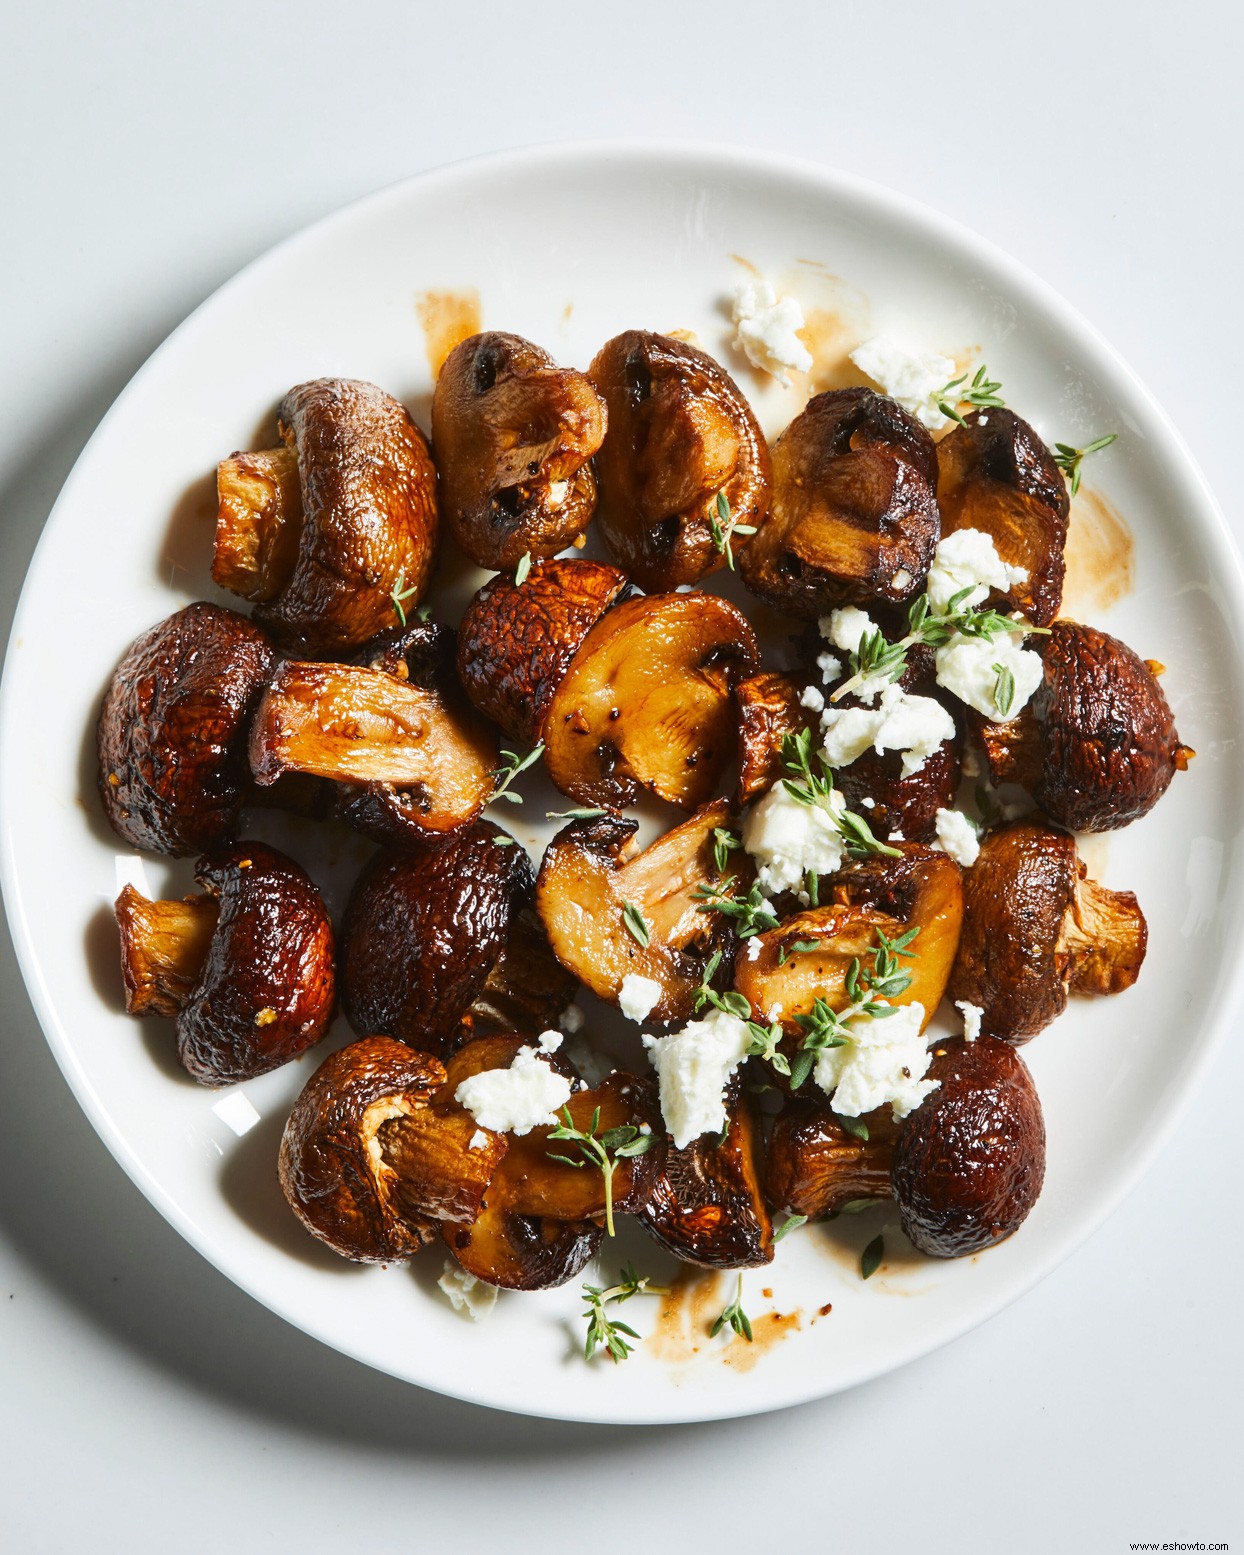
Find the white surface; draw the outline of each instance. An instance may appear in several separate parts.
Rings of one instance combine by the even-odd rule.
[[[712,135],[820,156],[931,200],[1017,254],[1091,317],[1157,391],[1231,511],[1235,407],[1225,399],[1244,340],[1233,302],[1241,121],[1233,79],[1242,26],[1224,8],[1186,7],[1176,34],[1134,13],[1124,28],[1114,7],[1044,6],[1039,31],[1009,9],[899,7],[806,21],[807,92],[766,98],[736,86],[724,6],[707,21],[637,5],[580,41],[538,5],[503,32],[377,10],[345,49],[339,12],[306,5],[260,21],[251,9],[218,5],[193,24],[151,7],[112,8],[96,21],[50,5],[24,20],[3,97],[10,231],[4,251],[3,596],[10,605],[38,526],[85,436],[146,351],[210,288],[270,241],[354,194],[455,155],[527,138],[635,131]],[[96,1548],[329,1548],[399,1496],[425,1538],[517,1505],[515,1548],[536,1549],[583,1499],[644,1506],[643,1524],[720,1537],[832,1527],[849,1545],[938,1549],[1123,1549],[1132,1538],[1238,1539],[1235,1448],[1240,1432],[1237,1221],[1239,1050],[1225,1052],[1201,1101],[1136,1196],[1054,1277],[975,1335],[889,1379],[833,1402],[739,1425],[631,1434],[510,1422],[426,1397],[339,1359],[267,1316],[175,1240],[108,1160],[55,1072],[10,966],[4,984],[9,1019],[0,1064],[0,1152],[12,1190],[0,1210],[6,1281],[3,1524],[17,1548],[60,1549],[87,1535]],[[928,1499],[892,1503],[881,1444],[897,1431],[957,1468],[949,1488],[931,1468]],[[955,98],[934,158],[926,155],[930,81]],[[549,41],[535,96],[507,70],[535,39]],[[823,1473],[837,1481],[832,1518],[796,1486]],[[696,90],[676,90],[681,60]]]

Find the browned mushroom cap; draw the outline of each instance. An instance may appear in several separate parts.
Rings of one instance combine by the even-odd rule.
[[[433,1223],[404,1213],[397,1191],[400,1179],[386,1159],[377,1137],[384,1124],[417,1114],[445,1081],[445,1070],[438,1060],[384,1036],[366,1037],[330,1055],[300,1093],[284,1131],[279,1154],[279,1180],[292,1209],[309,1231],[347,1259],[385,1263],[411,1257],[436,1234]]]
[[[735,746],[734,684],[757,669],[759,656],[755,635],[741,612],[722,598],[701,592],[632,598],[610,609],[589,632],[550,701],[544,724],[545,764],[555,786],[580,804],[617,808],[634,801],[642,789],[691,810],[708,799]]]
[[[399,402],[369,383],[343,379],[318,379],[291,388],[280,407],[280,429],[284,447],[257,455],[234,455],[218,468],[219,513],[213,575],[219,584],[258,603],[257,616],[288,652],[324,657],[362,643],[393,622],[395,589],[408,610],[419,603],[431,570],[437,538],[436,473],[423,437]]]
[[[772,1224],[761,1187],[761,1143],[758,1128],[745,1097],[740,1094],[729,1108],[725,1138],[707,1134],[681,1149],[669,1146],[638,1216],[654,1239],[682,1260],[714,1268],[739,1268],[763,1265],[773,1260]]]
[[[595,1220],[565,1221],[516,1213],[499,1196],[487,1199],[479,1216],[469,1225],[446,1224],[442,1229],[443,1241],[460,1265],[475,1278],[501,1288],[527,1291],[558,1287],[575,1277],[596,1253],[603,1239],[603,1230]]]
[[[632,329],[613,338],[596,354],[588,374],[608,406],[609,430],[595,462],[600,486],[598,525],[611,554],[646,591],[665,590],[700,579],[726,562],[725,533],[736,525],[757,527],[769,511],[770,456],[756,418],[741,391],[717,361],[683,341]],[[730,545],[740,554],[750,541],[746,534],[731,534]],[[727,518],[718,508],[724,496]]]
[[[120,663],[105,696],[97,729],[99,788],[106,816],[116,832],[133,847],[174,855],[192,853],[232,839],[251,783],[246,751],[248,723],[272,668],[273,650],[264,633],[243,617],[210,603],[193,603],[138,637]]]
[[[740,554],[739,569],[748,588],[768,602],[799,615],[812,616],[844,603],[901,603],[919,592],[941,533],[934,492],[937,464],[935,445],[925,429],[898,405],[866,388],[830,391],[814,398],[782,435],[773,449],[773,514]]]
[[[993,408],[969,412],[964,423],[937,445],[937,497],[944,535],[968,527],[990,535],[1003,562],[1028,570],[1029,578],[999,597],[1037,625],[1046,626],[1057,616],[1062,594],[1069,502],[1064,477],[1033,428],[1009,409]]]
[[[1095,832],[1122,827],[1147,813],[1166,791],[1176,770],[1184,771],[1193,752],[1180,743],[1170,707],[1150,665],[1118,639],[1091,626],[1061,620],[1054,623],[1048,636],[1035,640],[1044,662],[1044,680],[1019,719],[981,731],[994,782],[1024,782],[1050,819],[1073,830]]]
[[[849,809],[862,815],[877,838],[887,838],[895,832],[908,841],[924,843],[934,839],[938,810],[953,808],[961,771],[960,741],[957,737],[943,742],[913,774],[902,775],[902,754],[890,750],[881,755],[871,749],[834,775]]]
[[[1017,1231],[1037,1200],[1044,1180],[1045,1132],[1040,1102],[1028,1068],[1016,1052],[1006,1044],[984,1036],[971,1044],[954,1039],[938,1045],[928,1074],[940,1084],[901,1125],[893,1150],[892,1183],[904,1232],[918,1249],[932,1257],[959,1257],[983,1250]]]
[[[739,777],[737,800],[741,805],[766,791],[785,774],[781,747],[786,735],[817,727],[817,715],[801,703],[801,694],[807,682],[801,677],[789,673],[761,672],[740,682],[736,688],[739,711]]]
[[[338,813],[379,842],[454,831],[476,818],[492,793],[499,752],[493,735],[465,702],[453,672],[454,634],[443,627],[420,624],[374,639],[365,652],[365,664],[283,662],[278,665],[255,714],[250,737],[250,761],[257,784],[269,785],[291,772],[339,783]]]
[[[490,822],[478,821],[435,847],[380,851],[365,868],[351,893],[343,925],[341,967],[343,1006],[356,1031],[381,1030],[414,1046],[441,1053],[454,1041],[465,1016],[483,1017],[502,1000],[507,1014],[526,1007],[533,1031],[552,1024],[573,994],[573,983],[563,976],[523,910],[530,904],[534,881],[530,860],[520,845],[498,845],[508,835]]]
[[[585,376],[575,370],[558,367],[545,351],[517,335],[489,332],[468,337],[449,354],[438,377],[432,408],[432,430],[444,513],[462,550],[479,566],[512,570],[525,554],[547,558],[580,538],[589,523],[597,496],[590,460],[600,447],[606,425],[605,406]]]
[[[729,937],[721,915],[705,911],[701,893],[719,885],[722,877],[714,862],[714,829],[727,827],[731,813],[723,800],[707,806],[639,853],[634,842],[636,821],[610,816],[572,823],[559,832],[547,849],[538,875],[536,903],[554,952],[565,967],[601,998],[616,1002],[625,975],[638,974],[659,983],[663,992],[650,1017],[657,1022],[690,1016],[694,994],[709,958]]]
[[[504,574],[487,582],[469,603],[459,627],[457,665],[460,679],[475,706],[509,735],[533,747],[538,742],[549,705],[589,632],[627,586],[625,574],[601,562],[556,558],[533,566],[521,586]]]
[[[785,1209],[813,1220],[858,1201],[890,1198],[891,1157],[896,1128],[890,1107],[881,1108],[862,1119],[867,1129],[867,1139],[845,1129],[826,1099],[789,1098],[770,1135],[766,1163],[766,1195],[773,1210]]]
[[[1072,837],[1035,822],[1020,819],[986,835],[976,862],[966,873],[963,931],[950,983],[950,997],[980,1006],[984,1033],[1019,1044],[1037,1034],[1066,1008],[1068,994],[1113,994],[1132,986],[1138,976],[1147,945],[1147,926],[1134,894],[1110,891],[1088,878]]]

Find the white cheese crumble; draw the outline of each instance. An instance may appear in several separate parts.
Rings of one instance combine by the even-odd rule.
[[[1043,662],[1037,653],[1022,646],[1024,633],[1021,625],[1015,632],[997,636],[992,641],[957,634],[946,644],[935,651],[936,679],[939,684],[991,721],[998,722],[1017,717],[1043,680]],[[1005,711],[998,704],[997,695],[1001,678],[1000,670],[1009,671],[1013,681],[1013,695]]]
[[[488,1146],[490,1139],[490,1135],[483,1130],[477,1129],[473,1134],[469,1142],[469,1150],[474,1151],[483,1149]]]
[[[532,1046],[519,1047],[509,1068],[489,1070],[470,1076],[459,1085],[454,1099],[469,1111],[481,1128],[522,1136],[539,1126],[556,1124],[556,1111],[567,1103],[572,1092],[571,1080],[554,1071]],[[560,1045],[562,1038],[559,1032],[546,1032],[540,1039],[540,1049],[547,1053]]]
[[[823,682],[827,685],[831,684],[841,676],[843,667],[842,662],[838,657],[826,651],[817,656],[816,663],[821,673]]]
[[[665,1037],[643,1039],[658,1077],[662,1116],[677,1148],[683,1148],[705,1133],[718,1133],[725,1127],[727,1116],[724,1101],[725,1087],[747,1054],[751,1039],[746,1023],[730,1013],[714,1008],[708,1015]]]
[[[859,1017],[848,1022],[849,1041],[842,1047],[821,1050],[813,1073],[817,1084],[831,1097],[835,1112],[853,1118],[890,1103],[896,1122],[918,1107],[939,1082],[924,1079],[932,1059],[921,1030],[925,1012],[919,1001],[897,1007],[892,1015],[880,1018]]]
[[[754,961],[759,958],[761,951],[761,945],[758,937],[752,936],[747,939],[747,948],[745,954],[747,961]]]
[[[498,1288],[478,1279],[453,1261],[447,1261],[437,1284],[448,1299],[454,1310],[473,1321],[479,1321],[489,1315],[496,1303]]]
[[[850,359],[890,397],[922,423],[927,429],[936,431],[949,424],[950,419],[939,410],[937,402],[946,386],[958,373],[953,359],[935,354],[910,353],[884,337],[875,337],[865,342],[850,353]]]
[[[844,855],[844,842],[833,817],[845,811],[845,800],[836,789],[813,805],[805,804],[790,794],[783,782],[777,782],[753,808],[742,825],[743,847],[757,864],[757,879],[762,891],[776,893],[800,888],[809,870],[820,876],[839,869]]]
[[[963,1036],[965,1041],[974,1042],[980,1037],[983,1008],[975,1005],[968,1001],[955,1001],[955,1006],[961,1013],[963,1020]]]
[[[852,606],[848,606],[833,611],[829,615],[821,617],[818,624],[821,635],[846,654],[858,653],[861,641],[879,630],[875,621],[864,611]],[[862,678],[854,689],[858,700],[871,704],[891,682],[890,675],[873,673]],[[840,669],[839,661],[834,660],[835,665]]]
[[[814,712],[819,713],[825,709],[825,698],[822,692],[816,687],[812,685],[808,685],[803,688],[799,699],[800,705]]]
[[[926,581],[926,589],[932,608],[943,612],[953,597],[967,588],[971,591],[961,603],[960,608],[976,606],[983,602],[992,588],[1004,592],[1014,585],[1028,580],[1027,568],[1008,565],[1001,559],[991,536],[977,529],[967,528],[948,534],[938,544]]]
[[[872,708],[829,707],[822,716],[823,749],[827,762],[834,768],[849,765],[871,746],[880,754],[892,750],[902,752],[901,776],[905,777],[919,771],[942,743],[954,737],[955,725],[949,713],[935,699],[906,693],[898,684],[890,684],[881,693],[878,705]]]
[[[965,869],[975,863],[979,853],[979,840],[975,829],[969,819],[961,811],[939,808],[935,817],[936,839],[931,846],[949,855]]]
[[[562,1031],[569,1035],[575,1035],[583,1029],[585,1019],[583,1011],[575,1004],[571,1004],[564,1010],[559,1018],[559,1025]]]
[[[628,1019],[638,1024],[645,1020],[661,999],[663,990],[659,982],[635,973],[629,973],[624,976],[619,991],[618,1001],[621,1012]]]
[[[788,369],[805,372],[813,366],[813,358],[796,333],[805,323],[799,302],[789,297],[779,298],[768,280],[757,279],[740,283],[733,293],[732,318],[736,326],[735,347],[743,352],[753,366],[772,375],[784,385],[789,384]]]

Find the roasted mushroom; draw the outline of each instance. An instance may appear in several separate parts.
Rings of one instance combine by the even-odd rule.
[[[196,878],[207,894],[184,901],[149,901],[128,885],[116,901],[128,1013],[177,1016],[178,1058],[194,1079],[208,1086],[224,1086],[253,1078],[286,1062],[318,1042],[328,1028],[334,1009],[334,956],[332,927],[321,896],[304,871],[288,857],[262,844],[248,841],[211,853],[197,861]]]
[[[737,799],[741,806],[766,791],[785,774],[781,749],[786,736],[818,727],[817,714],[800,701],[806,680],[793,674],[774,672],[762,672],[740,682],[736,688],[739,711],[739,776]]]
[[[980,719],[977,726],[994,783],[1015,782],[1026,786],[1051,820],[1074,831],[1094,832],[1119,828],[1146,814],[1166,791],[1175,772],[1185,770],[1193,752],[1179,741],[1169,705],[1150,665],[1115,637],[1087,625],[1061,620],[1054,623],[1048,635],[1034,640],[1044,664],[1044,680],[1019,717],[997,725]]]
[[[1000,609],[1008,604],[1038,626],[1048,626],[1058,613],[1062,593],[1069,507],[1066,483],[1052,455],[1030,425],[1007,408],[974,410],[937,447],[937,496],[943,533],[969,528],[989,534],[1003,563],[1028,570],[1028,578],[998,598]]]
[[[251,787],[246,745],[248,724],[270,673],[274,652],[265,634],[242,616],[207,602],[187,606],[137,638],[118,666],[104,700],[97,728],[98,783],[105,813],[114,830],[133,847],[177,856],[224,844],[235,835],[240,811]]]
[[[826,1098],[791,1097],[772,1127],[767,1148],[765,1185],[768,1202],[775,1211],[785,1209],[809,1219],[821,1219],[829,1213],[864,1200],[885,1200],[891,1196],[891,1155],[897,1127],[888,1105],[866,1116],[867,1138],[845,1128]]]
[[[961,745],[958,737],[943,741],[913,774],[902,775],[903,756],[894,750],[879,754],[871,748],[847,766],[837,770],[834,777],[848,807],[863,816],[876,836],[884,839],[896,833],[908,842],[928,843],[935,837],[938,810],[953,808],[961,771]]]
[[[213,575],[219,584],[257,603],[256,615],[286,651],[310,657],[329,656],[363,643],[393,622],[395,593],[408,611],[418,604],[430,575],[437,539],[436,473],[423,437],[399,402],[369,383],[344,379],[318,379],[291,388],[280,408],[281,447],[258,454],[234,454],[217,468],[219,505]]]
[[[281,1186],[290,1205],[307,1230],[344,1257],[359,1261],[386,1263],[411,1257],[436,1235],[433,1221],[407,1212],[401,1205],[399,1173],[387,1159],[379,1137],[382,1129],[403,1118],[417,1117],[445,1081],[445,1069],[437,1059],[384,1036],[369,1036],[335,1052],[316,1071],[298,1097],[283,1134],[278,1165]]]
[[[547,849],[538,876],[536,902],[553,950],[563,965],[601,998],[616,1002],[625,976],[635,973],[659,984],[663,992],[650,1017],[655,1021],[675,1020],[691,1015],[694,994],[713,951],[727,945],[728,931],[720,914],[705,911],[704,895],[722,882],[714,857],[714,829],[727,826],[731,813],[723,800],[706,807],[639,853],[634,843],[637,821],[610,816],[574,822],[559,832]]]
[[[339,784],[338,813],[379,842],[456,830],[475,818],[491,796],[498,759],[496,739],[465,702],[454,675],[454,637],[446,628],[419,623],[374,639],[356,664],[280,662],[256,711],[250,735],[250,761],[256,783],[269,786],[289,772],[332,780]]]
[[[490,1025],[489,1012],[498,1008],[510,1018],[525,1010],[530,1031],[550,1026],[573,996],[574,982],[561,971],[528,913],[534,882],[528,854],[493,823],[479,820],[434,847],[380,850],[365,868],[351,893],[342,930],[341,974],[344,1011],[357,1032],[381,1031],[423,1050],[443,1054],[460,1034],[464,1018],[471,1028]]]
[[[739,569],[748,588],[769,603],[798,615],[814,616],[842,604],[901,603],[919,593],[941,532],[936,499],[937,453],[929,434],[912,416],[871,389],[849,388],[817,395],[781,436],[773,450],[773,512],[739,557]]]
[[[1041,1192],[1045,1167],[1045,1131],[1039,1099],[1029,1071],[1020,1056],[1006,1044],[985,1036],[972,1043],[953,1039],[937,1045],[928,1076],[939,1085],[901,1125],[893,1149],[891,1178],[904,1232],[918,1249],[931,1257],[960,1257],[984,1250],[1012,1234],[1026,1218]]]
[[[965,874],[963,929],[949,987],[951,998],[980,1006],[982,1032],[1018,1044],[1030,1039],[1063,1012],[1069,993],[1106,995],[1123,991],[1136,981],[1147,945],[1147,926],[1134,894],[1110,891],[1088,877],[1072,837],[1034,821],[1018,820],[985,835],[977,861]]]
[[[728,546],[741,554],[749,542],[748,532],[763,521],[769,508],[770,456],[753,411],[735,383],[715,360],[684,341],[634,329],[614,337],[596,354],[588,374],[608,407],[608,432],[596,461],[599,484],[598,526],[611,554],[647,592],[694,583],[726,562]]]
[[[549,557],[582,537],[597,501],[591,460],[606,433],[605,405],[582,373],[557,366],[547,352],[519,336],[489,331],[463,340],[447,357],[437,381],[432,408],[432,431],[444,514],[462,550],[479,566],[512,570],[524,556]]]

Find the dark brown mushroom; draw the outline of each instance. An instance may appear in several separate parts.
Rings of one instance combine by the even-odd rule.
[[[1134,894],[1110,891],[1088,877],[1072,837],[1034,821],[1018,820],[985,835],[977,861],[965,874],[963,930],[949,988],[951,998],[980,1006],[982,1032],[1021,1045],[1064,1011],[1069,993],[1106,995],[1123,991],[1137,980],[1147,945],[1147,926]]]
[[[793,1097],[787,1100],[771,1131],[766,1156],[766,1194],[770,1206],[815,1220],[861,1201],[889,1199],[891,1192],[891,1155],[897,1128],[888,1105],[864,1117],[867,1139],[844,1127],[826,1098]]]
[[[761,524],[769,509],[770,455],[754,414],[737,385],[716,361],[688,343],[650,332],[630,329],[609,341],[594,358],[588,374],[608,407],[608,431],[595,463],[600,487],[597,524],[611,554],[646,591],[668,590],[697,581],[726,563],[726,542],[741,555],[750,539],[734,527],[749,529]]]
[[[773,447],[773,512],[739,556],[739,570],[749,589],[773,605],[798,615],[814,616],[842,604],[901,603],[919,593],[941,532],[935,495],[937,452],[928,432],[898,405],[867,388],[830,391],[813,398]]]
[[[1007,408],[974,410],[937,447],[937,497],[944,535],[969,527],[989,534],[1003,563],[1028,570],[1028,579],[996,598],[1000,608],[1010,605],[1039,627],[1049,625],[1058,613],[1062,593],[1069,507],[1066,483],[1052,455],[1030,425]]]
[[[443,1241],[458,1263],[475,1278],[504,1289],[531,1291],[559,1286],[574,1278],[597,1252],[603,1239],[603,1230],[595,1220],[562,1221],[540,1216],[524,1215],[510,1209],[501,1196],[487,1198],[478,1218],[469,1225],[447,1224],[442,1227]]]
[[[940,1084],[902,1124],[893,1148],[892,1185],[904,1232],[919,1250],[935,1258],[961,1257],[987,1249],[1013,1233],[1023,1223],[1040,1194],[1045,1171],[1045,1132],[1040,1102],[1029,1072],[1021,1057],[1007,1044],[984,1036],[971,1044],[957,1039],[937,1044],[928,1076]]]
[[[106,816],[116,832],[132,847],[173,855],[191,854],[229,841],[236,833],[240,811],[251,787],[247,750],[248,725],[273,666],[273,649],[264,633],[243,617],[210,603],[193,603],[138,637],[118,666],[105,696],[97,728],[98,786]]]
[[[584,374],[557,366],[547,352],[517,335],[488,332],[468,337],[450,353],[439,373],[432,408],[432,431],[444,514],[461,548],[478,566],[513,570],[524,555],[549,557],[582,537],[597,501],[592,461],[606,432],[606,408]]]
[[[325,1033],[333,1015],[335,994],[333,933],[322,897],[304,871],[289,858],[263,844],[247,841],[200,858],[195,876],[207,895],[180,902],[150,902],[128,885],[116,902],[128,1013],[176,1016],[179,1060],[195,1080],[210,1087],[234,1084],[270,1071],[314,1045]]]
[[[739,779],[736,801],[741,805],[762,794],[786,774],[783,763],[782,746],[787,735],[818,728],[818,715],[802,703],[801,697],[807,682],[806,678],[787,673],[761,672],[742,681],[736,687],[739,715]]]
[[[213,575],[219,584],[257,603],[256,615],[287,652],[313,657],[330,656],[366,641],[395,621],[395,593],[409,612],[418,604],[430,575],[437,541],[436,473],[423,437],[399,402],[371,384],[348,379],[317,379],[291,388],[280,408],[281,447],[258,454],[235,454],[218,468],[219,509]]]

